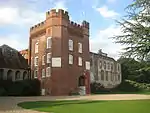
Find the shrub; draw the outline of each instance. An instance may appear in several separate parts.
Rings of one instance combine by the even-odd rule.
[[[1,89],[5,89],[6,92],[5,95],[10,96],[37,96],[41,94],[40,89],[40,81],[36,79],[32,80],[24,80],[13,82],[5,80],[1,81],[3,82],[0,81],[0,85]],[[0,93],[0,96],[2,96],[5,94]]]
[[[127,93],[131,92],[146,91],[150,91],[150,85],[145,83],[138,83],[134,81],[128,80],[123,81],[120,85],[119,84],[116,88],[110,89],[106,89],[99,83],[92,83],[91,86],[91,93],[97,94],[101,94],[104,93],[102,94],[109,93],[124,92],[129,92]]]

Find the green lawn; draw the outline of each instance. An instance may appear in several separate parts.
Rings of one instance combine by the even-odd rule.
[[[39,111],[49,112],[56,113],[150,113],[150,100],[141,100],[123,101],[89,101],[81,100],[79,101],[76,100],[72,101],[48,101],[30,102],[20,103],[19,106],[20,106],[27,109],[33,109]]]

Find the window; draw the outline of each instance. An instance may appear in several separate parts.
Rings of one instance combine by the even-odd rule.
[[[69,50],[72,51],[73,51],[73,42],[70,38],[69,40]]]
[[[111,71],[113,71],[113,64],[111,62]]]
[[[42,78],[46,77],[45,76],[45,69],[42,69]]]
[[[108,71],[106,71],[106,81],[108,81]]]
[[[34,61],[34,65],[37,66],[38,66],[38,57],[35,57]]]
[[[43,55],[42,58],[42,65],[45,65],[45,55]]]
[[[82,43],[78,43],[78,52],[81,53],[82,53]]]
[[[102,61],[99,61],[99,67],[101,70],[102,66]]]
[[[37,78],[38,76],[38,71],[36,69],[34,72],[34,78]]]
[[[51,38],[52,39],[53,38],[49,37],[47,39],[47,48],[51,48],[52,42]]]
[[[110,70],[110,63],[108,63],[107,66],[108,66],[108,70]]]
[[[47,63],[51,63],[51,53],[48,53],[47,56]]]
[[[101,80],[104,80],[104,71],[102,69],[101,74]]]
[[[73,64],[73,55],[70,55],[69,53],[69,64]]]
[[[106,62],[104,60],[104,69],[106,69]]]
[[[80,57],[78,57],[78,65],[81,66],[82,66],[82,58]]]
[[[38,41],[35,45],[35,53],[38,53]]]
[[[49,77],[51,74],[51,69],[52,68],[48,67],[46,69],[46,77]]]

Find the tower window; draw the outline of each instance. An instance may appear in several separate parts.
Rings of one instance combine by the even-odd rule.
[[[47,39],[47,48],[51,48],[52,42],[51,38],[52,39],[53,38],[49,37]]]
[[[51,63],[51,53],[48,53],[47,56],[47,63]]]
[[[73,55],[69,54],[69,64],[73,64]]]
[[[78,43],[78,52],[81,53],[82,53],[82,43]]]
[[[82,66],[82,58],[80,57],[78,57],[78,65],[81,66]]]
[[[69,50],[72,51],[73,51],[73,40],[69,39]]]
[[[35,53],[38,53],[38,46],[39,42],[38,41],[35,45]]]

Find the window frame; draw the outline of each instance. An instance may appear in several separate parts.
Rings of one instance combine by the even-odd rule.
[[[69,54],[69,64],[73,64],[73,55]]]
[[[45,55],[43,55],[42,58],[42,65],[45,65]]]
[[[45,72],[45,69],[42,69],[42,78],[45,78],[46,77],[46,72]],[[43,73],[44,72],[44,74]],[[44,76],[43,75],[44,75]]]
[[[73,51],[73,47],[74,43],[73,45],[73,40],[71,39],[69,39],[68,42],[69,51]]]
[[[46,70],[46,77],[50,77],[51,75],[51,67],[47,67]],[[48,72],[49,69],[49,74]]]
[[[82,57],[78,57],[78,65],[81,66],[83,65],[83,62]]]
[[[47,63],[51,63],[51,53],[47,53],[47,57],[46,61]],[[50,56],[49,57],[49,55],[50,55]]]
[[[37,56],[34,58],[34,66],[38,66],[38,56]],[[36,62],[36,59],[37,59],[37,62]],[[37,64],[36,63],[37,63]]]
[[[82,53],[82,43],[80,41],[78,44],[78,52],[81,53]]]
[[[34,78],[38,78],[38,70],[36,70],[38,69],[34,70]],[[36,77],[35,75],[36,73]]]
[[[36,53],[38,53],[39,41],[37,41],[34,46],[35,52]]]
[[[52,37],[47,37],[46,45],[47,43],[47,49],[51,48],[52,44]],[[50,40],[50,41],[49,42],[49,40]]]

